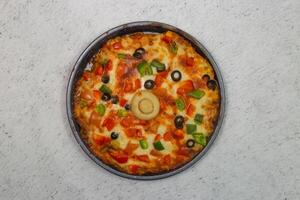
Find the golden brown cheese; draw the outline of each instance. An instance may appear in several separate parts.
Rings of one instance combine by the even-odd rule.
[[[90,61],[91,69],[84,72],[81,78],[77,83],[75,94],[74,115],[82,130],[82,137],[97,157],[107,164],[121,171],[131,174],[155,174],[169,171],[189,161],[205,147],[209,136],[213,133],[219,112],[220,97],[218,84],[213,70],[208,61],[198,54],[187,41],[175,33],[169,31],[161,34],[151,34],[137,33],[114,38],[108,41]],[[136,116],[130,109],[130,103],[135,94],[145,90],[156,96],[159,101],[159,114],[148,120],[144,120]],[[164,65],[166,69],[156,70],[159,69],[150,63],[154,60]],[[181,74],[181,79],[174,81],[172,74],[177,69]],[[150,80],[154,83],[154,87],[150,89],[145,88],[145,82]],[[183,121],[175,123],[178,116],[182,117]],[[179,102],[183,103],[180,108]]]

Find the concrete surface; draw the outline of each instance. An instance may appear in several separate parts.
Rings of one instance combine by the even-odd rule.
[[[90,199],[148,199],[152,200],[157,199],[217,199],[228,200],[237,199],[250,200],[257,199],[300,200],[300,0],[276,1],[267,0],[191,1],[186,0],[152,1],[141,0],[137,1],[94,0],[90,1],[64,0],[0,0],[0,178],[0,200],[14,199],[61,199],[65,200]],[[225,81],[228,99],[226,119],[222,130],[213,147],[204,158],[192,168],[183,173],[163,180],[147,182],[127,180],[111,174],[94,164],[82,151],[73,138],[67,121],[65,109],[65,94],[67,79],[76,60],[85,47],[97,36],[108,29],[126,22],[140,20],[156,20],[177,26],[190,33],[200,40],[212,53],[221,68]]]

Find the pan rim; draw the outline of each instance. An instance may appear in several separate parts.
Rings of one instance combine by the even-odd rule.
[[[225,107],[226,103],[225,90],[223,79],[221,73],[217,64],[208,50],[195,38],[191,35],[180,29],[174,26],[167,24],[159,22],[153,21],[139,21],[135,22],[132,22],[117,26],[105,32],[92,41],[80,55],[75,64],[70,74],[67,85],[66,100],[66,108],[68,120],[73,134],[77,142],[85,153],[98,165],[110,172],[121,177],[130,179],[139,180],[155,180],[169,177],[179,173],[189,168],[199,161],[207,152],[210,148],[214,142],[219,133],[222,126],[223,121],[225,114]],[[152,27],[160,28],[173,31],[182,36],[186,39],[194,46],[198,48],[202,52],[197,52],[204,55],[206,59],[210,62],[211,66],[212,66],[217,78],[220,90],[220,106],[218,119],[214,131],[211,136],[207,144],[202,151],[198,153],[195,157],[188,162],[181,166],[177,168],[167,172],[163,172],[162,174],[148,175],[134,175],[125,173],[118,170],[108,165],[103,162],[92,153],[81,138],[80,135],[80,131],[76,127],[76,121],[73,116],[73,94],[74,84],[76,84],[76,75],[81,68],[85,59],[87,59],[89,53],[95,50],[100,41],[106,40],[123,34],[117,34],[121,31],[128,29],[133,29],[138,28],[143,29],[143,27],[149,27],[148,30]],[[147,31],[132,31],[135,32],[149,32]],[[152,32],[158,32],[157,30]]]

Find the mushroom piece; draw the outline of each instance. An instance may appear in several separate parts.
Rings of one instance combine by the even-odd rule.
[[[132,99],[131,104],[131,109],[135,116],[140,119],[144,120],[148,120],[152,119],[157,116],[158,112],[159,114],[160,106],[159,101],[157,97],[152,93],[148,91],[143,90],[136,93]]]

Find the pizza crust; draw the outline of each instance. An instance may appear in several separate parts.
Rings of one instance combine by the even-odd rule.
[[[74,115],[82,130],[82,137],[88,145],[91,151],[100,159],[107,164],[121,171],[136,175],[164,173],[190,161],[194,156],[202,151],[206,144],[204,141],[213,133],[219,113],[220,93],[217,80],[214,79],[215,75],[213,69],[207,60],[197,53],[193,47],[186,40],[175,33],[169,31],[161,34],[151,34],[137,33],[114,38],[109,40],[90,61],[91,69],[85,71],[75,87]],[[150,63],[154,59],[158,60],[165,65],[165,71],[159,72],[156,68],[152,67],[153,74],[141,76],[137,65],[143,61]],[[102,100],[103,93],[98,89],[104,84],[111,90],[109,94],[110,99],[106,101]],[[205,95],[198,100],[187,95],[194,89],[202,90]],[[180,115],[184,117],[184,123],[182,129],[177,129],[174,123],[175,117]],[[137,48],[142,48],[146,51],[141,60],[132,56]],[[182,76],[180,81],[173,81],[170,75],[173,70],[179,70]],[[155,83],[154,88],[149,90],[144,88],[144,82],[152,79]],[[207,87],[207,76],[217,85],[213,91]],[[109,83],[102,83],[101,78],[104,74],[110,75]],[[187,140],[196,140],[194,147],[186,147]],[[195,123],[195,115],[199,113],[202,117],[200,123]],[[187,124],[196,125],[196,129],[187,130]],[[111,138],[112,131],[119,135],[115,140]],[[179,99],[183,104],[180,110],[176,104]],[[118,101],[114,104],[111,98],[118,96]],[[201,79],[206,74],[206,79]]]

